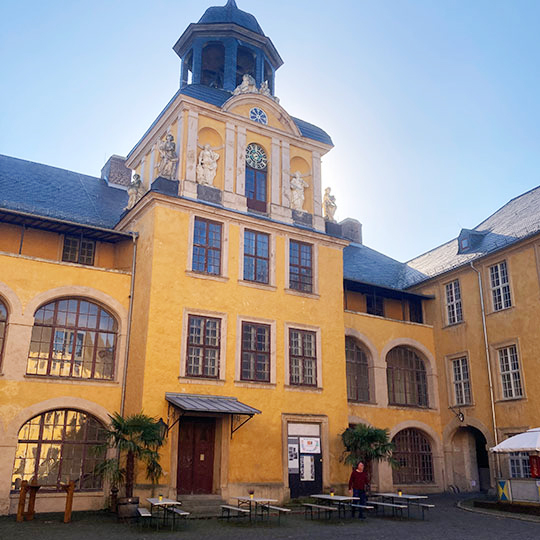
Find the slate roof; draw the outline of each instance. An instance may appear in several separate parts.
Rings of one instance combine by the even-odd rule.
[[[242,27],[264,36],[264,33],[254,16],[237,8],[235,0],[228,0],[227,4],[224,6],[211,7],[207,9],[199,21],[198,24],[209,24],[234,23]]]
[[[173,405],[185,411],[194,412],[237,414],[254,415],[262,412],[239,401],[234,397],[189,394],[173,393],[165,393],[166,400]]]
[[[80,224],[112,229],[119,220],[128,198],[126,190],[108,186],[105,180],[46,165],[36,163],[3,155],[0,155],[0,207],[10,210],[28,213],[45,217],[64,220]]]
[[[344,278],[393,289],[406,289],[438,275],[467,264],[472,261],[540,232],[540,186],[513,199],[472,230],[462,230],[462,235],[470,234],[474,239],[469,249],[458,252],[459,244],[456,238],[404,264],[363,245],[352,244],[344,249]]]
[[[175,100],[180,93],[218,107],[222,107],[225,102],[232,97],[232,93],[222,89],[218,89],[198,84],[191,84],[179,89],[167,104],[148,129],[129,153],[128,160],[134,150],[153,128]],[[295,117],[291,117],[294,122],[300,131],[301,135],[307,138],[333,146],[332,138],[322,129],[314,125]]]

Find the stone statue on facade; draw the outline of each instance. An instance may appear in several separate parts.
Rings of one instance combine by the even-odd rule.
[[[261,83],[259,90],[260,94],[265,96],[268,97],[273,100],[277,103],[279,103],[279,98],[276,98],[278,97],[272,95],[269,86],[268,81],[265,81]]]
[[[330,222],[335,223],[336,221],[334,217],[337,207],[335,198],[336,197],[330,194],[331,188],[327,187],[324,194],[323,201],[323,215],[325,220]]]
[[[216,175],[217,167],[217,162],[221,156],[216,151],[223,147],[213,148],[208,144],[203,145],[198,147],[202,149],[199,155],[196,170],[196,176],[198,184],[212,186]]]
[[[144,188],[139,174],[134,174],[131,182],[127,189],[128,197],[128,202],[124,210],[129,210],[133,208],[137,202],[141,199],[144,194]]]
[[[294,210],[300,211],[304,211],[303,207],[305,198],[304,191],[309,185],[303,178],[310,175],[308,174],[301,175],[300,171],[296,171],[292,176],[291,174],[290,189],[291,196],[290,199],[290,207]]]
[[[160,155],[160,160],[156,167],[157,167],[159,176],[172,180],[174,177],[178,160],[176,153],[176,146],[173,135],[167,133],[165,140],[160,142],[158,146],[158,150]]]
[[[248,93],[259,93],[257,88],[255,79],[249,74],[243,74],[242,81],[235,89],[232,95],[236,95]]]

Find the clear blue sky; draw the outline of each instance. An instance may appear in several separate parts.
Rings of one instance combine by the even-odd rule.
[[[355,217],[363,223],[365,244],[403,262],[457,236],[462,227],[472,228],[512,198],[540,184],[540,1],[360,0],[273,0],[237,0],[238,7],[255,15],[286,63],[276,73],[276,93],[289,113],[323,127],[333,138],[336,147],[323,159],[323,186],[331,186],[338,203],[337,218]],[[225,4],[225,0],[192,1],[186,0],[2,0],[0,7],[0,108],[0,153],[97,176],[110,154],[126,155],[178,88],[180,62],[171,48],[189,23],[197,21],[208,6]]]

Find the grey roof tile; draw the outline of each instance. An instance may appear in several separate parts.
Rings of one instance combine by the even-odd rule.
[[[253,415],[262,412],[239,401],[234,397],[173,393],[166,393],[165,397],[168,402],[183,410],[193,412],[208,412],[217,413],[240,414]]]
[[[0,154],[0,207],[16,211],[25,212],[41,216],[64,220],[81,224],[112,229],[119,220],[128,198],[125,190],[108,186],[105,180],[54,167],[6,156]]]

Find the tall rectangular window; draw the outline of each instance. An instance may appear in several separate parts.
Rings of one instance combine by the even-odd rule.
[[[470,379],[468,361],[466,357],[452,359],[453,374],[454,396],[456,405],[466,405],[472,403],[471,394]]]
[[[251,381],[270,382],[270,325],[242,322],[242,341],[241,364],[241,379]]]
[[[523,393],[520,370],[519,361],[517,353],[517,349],[515,345],[511,345],[511,346],[498,349],[498,353],[500,370],[503,395],[504,398],[516,398],[523,397]]]
[[[194,223],[193,261],[192,266],[193,271],[217,275],[221,275],[221,254],[222,232],[222,224],[196,217]]]
[[[79,237],[65,236],[62,255],[62,261],[82,264],[87,265],[94,265],[95,241],[86,239],[83,236]]]
[[[289,329],[289,351],[290,373],[290,385],[301,385],[316,386],[317,381],[316,336],[315,332],[295,329]]]
[[[253,281],[266,284],[269,283],[269,235],[264,233],[249,230],[245,230],[244,235],[244,280]]]
[[[450,325],[462,322],[463,318],[462,311],[462,304],[459,279],[445,285],[446,297],[447,319],[447,323]]]
[[[384,301],[383,297],[377,296],[374,292],[373,294],[366,294],[366,310],[368,314],[384,317]]]
[[[490,274],[490,281],[493,303],[493,309],[497,311],[511,307],[512,303],[508,275],[506,262],[504,261],[494,265],[489,268]]]
[[[289,276],[290,288],[299,291],[312,293],[313,289],[313,272],[312,249],[312,245],[292,240],[291,239],[290,244],[289,268],[290,274]]]
[[[220,340],[221,320],[214,318],[190,315],[188,321],[187,357],[186,376],[218,378],[219,373],[220,349]]]

